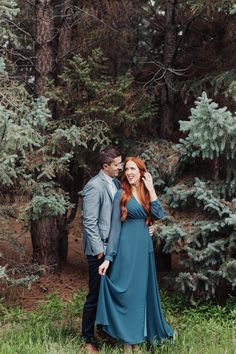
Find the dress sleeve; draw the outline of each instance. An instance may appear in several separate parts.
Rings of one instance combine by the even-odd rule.
[[[108,243],[105,254],[105,260],[113,261],[113,259],[116,254],[118,249],[120,236],[121,226],[121,219],[120,200],[121,192],[122,191],[118,190],[114,198],[113,208],[112,212],[111,221],[110,233],[109,234]]]
[[[151,202],[151,214],[154,220],[159,220],[163,218],[166,214],[166,213],[160,202],[157,199]]]

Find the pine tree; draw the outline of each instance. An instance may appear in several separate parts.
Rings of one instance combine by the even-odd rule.
[[[103,144],[105,145],[110,141],[122,142],[126,146],[126,139],[134,139],[144,135],[143,131],[139,132],[139,128],[146,124],[152,119],[155,113],[153,95],[149,95],[143,90],[133,90],[134,78],[130,71],[114,80],[109,73],[109,63],[101,49],[94,49],[86,59],[82,55],[78,54],[68,61],[68,64],[60,78],[60,85],[56,85],[54,81],[49,81],[47,95],[51,100],[55,101],[60,105],[62,125],[70,126],[71,122],[78,126],[83,127],[85,123],[94,125],[95,121],[100,122],[103,133]]]
[[[28,94],[23,85],[11,79],[4,69],[5,65],[2,60],[0,78],[0,179],[0,188],[3,194],[11,189],[12,194],[23,195],[27,201],[22,210],[20,205],[14,217],[19,217],[34,228],[45,220],[50,220],[66,214],[68,209],[73,207],[70,202],[66,192],[59,183],[58,176],[68,174],[70,162],[81,147],[86,148],[90,145],[91,149],[98,144],[104,143],[105,135],[104,125],[95,120],[92,124],[86,121],[82,127],[74,125],[63,127],[56,124],[52,125],[51,116],[46,99],[42,97],[34,99]],[[44,250],[37,244],[40,240],[32,238],[33,246],[33,258],[37,263],[47,265],[50,271],[58,270],[60,264],[58,252],[58,236],[55,231],[51,236],[50,242],[45,242]],[[0,212],[4,209],[6,205],[1,205]]]
[[[181,211],[188,211],[191,218],[191,211],[195,210],[196,220],[190,219],[177,220],[170,218],[162,228],[160,235],[165,242],[164,251],[169,252],[182,252],[182,261],[185,271],[180,272],[176,279],[176,283],[179,289],[192,296],[201,297],[224,297],[236,287],[236,236],[235,232],[236,224],[236,216],[234,200],[226,202],[222,197],[222,191],[218,186],[226,183],[226,174],[225,179],[217,182],[212,179],[205,182],[197,178],[195,180],[165,188],[165,196],[171,208]],[[180,130],[188,133],[185,139],[181,139],[178,146],[187,164],[197,157],[201,160],[208,159],[213,160],[223,156],[231,164],[235,157],[236,130],[235,117],[225,108],[221,108],[204,94],[196,100],[196,107],[192,109],[189,121],[180,121]]]
[[[210,163],[220,158],[229,163],[234,162],[236,128],[234,115],[225,108],[221,108],[204,94],[196,100],[196,105],[192,110],[188,121],[180,121],[180,130],[187,134],[184,139],[180,139],[180,143],[176,146],[161,140],[152,141],[140,146],[136,151],[146,162],[154,178],[154,182],[159,191],[159,197],[169,210],[168,215],[162,224],[158,224],[156,228],[156,243],[167,253],[180,253],[182,270],[175,272],[175,282],[176,288],[191,297],[202,298],[216,298],[221,301],[236,288],[236,216],[235,199],[229,198],[229,189],[223,193],[222,186],[226,189],[228,185],[226,173],[223,173],[225,167],[220,165],[220,180],[214,180],[209,167]],[[204,160],[207,160],[209,173],[205,175],[210,179],[205,181],[195,177],[196,168],[195,161],[201,169],[201,163],[205,164]],[[191,166],[191,173],[186,177],[183,173]],[[225,193],[228,198],[227,202],[224,198]]]
[[[236,288],[236,236],[235,232],[236,222],[236,216],[234,203],[230,204],[221,199],[202,181],[196,179],[192,187],[189,190],[187,184],[166,189],[166,197],[171,207],[177,210],[190,210],[194,208],[198,208],[198,215],[202,214],[201,220],[187,220],[170,222],[169,225],[163,227],[161,231],[161,236],[165,241],[165,251],[170,252],[174,251],[183,253],[182,260],[185,270],[179,273],[176,279],[176,284],[179,289],[192,296],[200,297],[224,299],[232,289]]]
[[[219,108],[218,104],[209,99],[204,91],[195,103],[196,107],[191,109],[191,116],[189,117],[189,121],[179,121],[180,125],[180,131],[188,132],[188,135],[186,139],[180,139],[180,143],[183,143],[182,147],[187,146],[185,147],[191,146],[194,150],[192,153],[192,157],[200,156],[204,159],[206,158],[213,159],[223,155],[225,155],[227,159],[234,159],[236,151],[236,121],[231,112],[225,107]]]
[[[4,46],[9,43],[9,41],[13,42],[14,44],[18,43],[18,41],[16,35],[12,32],[11,27],[8,21],[12,21],[18,13],[19,9],[15,0],[0,0],[0,44]]]
[[[214,188],[219,189],[224,196],[232,198],[235,194],[236,188],[236,174],[235,170],[236,162],[235,158],[236,146],[236,138],[235,134],[236,128],[236,120],[232,113],[225,107],[219,108],[218,104],[209,99],[204,91],[195,103],[196,107],[191,109],[191,115],[188,121],[180,121],[180,130],[184,132],[188,132],[188,136],[184,139],[180,139],[180,143],[178,147],[182,152],[186,156],[195,158],[199,157],[212,160],[209,164],[209,168],[213,167],[213,176],[217,183]],[[224,176],[224,180],[219,180],[219,175]]]
[[[226,1],[218,0],[193,0],[192,2],[191,0],[191,5],[194,12],[203,10],[214,11],[226,11],[233,12],[233,11],[235,7],[234,1],[230,0],[224,0]]]

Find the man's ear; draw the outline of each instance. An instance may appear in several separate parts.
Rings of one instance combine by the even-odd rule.
[[[105,171],[106,170],[108,166],[108,164],[103,164],[102,167]]]

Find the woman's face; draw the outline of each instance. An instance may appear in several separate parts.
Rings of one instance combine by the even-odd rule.
[[[141,176],[140,171],[138,167],[135,162],[131,161],[129,161],[126,163],[125,170],[125,175],[127,179],[131,186],[132,185],[136,185],[140,183],[140,180]]]

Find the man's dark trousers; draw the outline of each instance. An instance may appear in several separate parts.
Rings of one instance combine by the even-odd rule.
[[[82,324],[82,337],[86,343],[91,343],[94,337],[94,330],[96,315],[98,298],[100,283],[100,277],[101,277],[98,273],[98,267],[102,264],[104,260],[104,256],[100,259],[97,258],[97,256],[88,255],[87,257],[89,272],[89,290],[84,307],[83,311]]]

